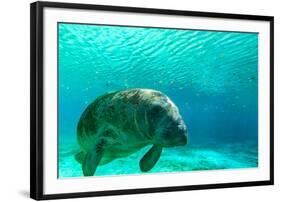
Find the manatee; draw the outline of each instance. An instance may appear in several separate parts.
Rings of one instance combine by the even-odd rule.
[[[93,176],[98,166],[106,164],[115,159],[129,156],[144,147],[149,145],[153,145],[140,160],[139,164],[141,172],[146,172],[152,169],[160,157],[163,147],[168,147],[183,146],[187,144],[188,139],[187,128],[175,104],[163,93],[155,90],[147,89],[128,89],[126,90],[108,93],[97,98],[85,109],[81,116],[77,126],[77,139],[81,149],[79,153],[75,155],[75,159],[82,164],[82,168],[84,176]]]

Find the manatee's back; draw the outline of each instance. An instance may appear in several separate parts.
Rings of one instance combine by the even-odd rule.
[[[95,141],[99,139],[99,127],[103,124],[109,124],[113,127],[118,129],[118,130],[130,132],[131,131],[135,131],[136,123],[137,122],[141,130],[145,125],[144,120],[145,111],[149,109],[149,106],[152,101],[157,100],[161,97],[163,97],[163,94],[157,91],[152,90],[148,89],[135,89],[130,89],[108,93],[99,97],[86,108],[81,117],[78,123],[77,130],[77,136],[78,142],[82,148],[90,148]]]
[[[79,145],[83,148],[89,148],[96,141],[94,140],[98,138],[98,131],[101,119],[105,112],[107,107],[106,106],[106,102],[107,104],[109,99],[110,101],[112,97],[116,92],[112,92],[114,93],[109,93],[101,96],[97,98],[90,104],[87,107],[82,114],[77,125],[77,138]]]

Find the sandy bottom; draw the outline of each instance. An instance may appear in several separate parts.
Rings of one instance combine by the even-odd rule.
[[[258,159],[257,146],[249,144],[236,144],[211,145],[199,145],[180,148],[164,148],[161,157],[153,169],[148,173],[167,172],[191,171],[200,170],[236,169],[241,168],[254,168],[258,166]],[[139,161],[145,153],[150,147],[149,146],[129,156],[129,157],[117,159],[107,164],[98,167],[95,174],[97,176],[113,175],[128,174],[140,174],[142,173],[139,168]],[[70,143],[64,143],[59,145],[59,178],[79,177],[83,176],[80,164],[75,161],[74,156],[79,150],[78,144]]]

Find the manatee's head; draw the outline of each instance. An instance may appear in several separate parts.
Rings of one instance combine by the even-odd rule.
[[[159,99],[152,102],[150,106],[150,111],[149,109],[148,115],[153,126],[153,131],[155,144],[158,144],[164,147],[168,147],[183,146],[187,144],[188,140],[187,128],[181,116],[177,107],[167,96],[163,95]]]

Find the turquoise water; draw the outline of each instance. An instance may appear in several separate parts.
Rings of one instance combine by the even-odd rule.
[[[217,31],[191,30],[151,28],[91,25],[58,23],[58,49],[59,53],[58,68],[59,77],[58,124],[59,156],[58,169],[60,178],[77,177],[83,176],[80,164],[74,159],[74,155],[80,150],[76,138],[76,129],[78,121],[82,113],[89,104],[99,96],[112,91],[133,88],[146,88],[158,90],[169,96],[177,106],[188,128],[189,136],[189,144],[183,147],[165,148],[155,167],[148,173],[205,170],[253,168],[258,167],[258,33],[223,32]],[[117,159],[105,165],[98,166],[95,175],[141,174],[139,167],[139,160],[150,147],[146,147],[141,150],[125,158]]]

